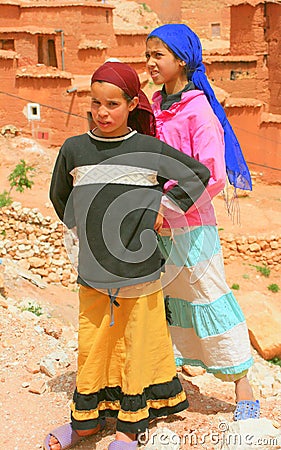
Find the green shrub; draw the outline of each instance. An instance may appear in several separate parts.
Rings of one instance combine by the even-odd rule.
[[[28,178],[28,173],[36,170],[32,167],[27,165],[25,161],[21,158],[20,163],[17,164],[15,168],[10,174],[8,178],[10,185],[9,191],[4,190],[0,195],[0,208],[2,207],[9,206],[12,202],[11,192],[13,188],[14,188],[21,193],[26,189],[30,189],[34,183],[31,179]],[[34,174],[30,173],[29,175],[31,178]]]
[[[12,203],[12,199],[9,193],[5,190],[1,193],[0,194],[0,208],[7,206],[8,206]]]
[[[281,366],[281,359],[279,357],[275,357],[272,359],[268,361],[276,365]]]
[[[270,284],[268,287],[268,291],[269,289],[270,291],[275,293],[279,292],[280,288],[278,285],[273,283],[274,284]]]
[[[141,5],[146,12],[151,12],[152,11],[149,6],[145,3],[141,3]]]
[[[239,290],[240,288],[239,284],[234,283],[233,285],[232,283],[231,289],[235,290]]]
[[[28,302],[28,304],[21,307],[21,311],[28,311],[36,315],[37,316],[41,316],[43,313],[42,307],[41,306],[37,304],[32,302]]]
[[[263,264],[263,266],[254,265],[250,264],[250,266],[255,267],[258,272],[262,274],[260,275],[266,276],[264,277],[269,277],[270,275],[271,270],[270,269],[266,264]]]
[[[27,177],[28,172],[30,172],[36,170],[32,167],[25,164],[27,163],[22,159],[21,158],[20,162],[11,173],[8,178],[11,187],[10,190],[15,187],[16,191],[23,192],[25,188],[31,189],[31,188],[34,183],[34,182]],[[30,174],[31,178],[34,175]]]
[[[242,276],[244,279],[248,279],[251,277],[247,274],[243,274]]]

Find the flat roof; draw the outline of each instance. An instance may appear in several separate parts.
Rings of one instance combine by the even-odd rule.
[[[13,33],[17,33],[36,34],[56,34],[56,33],[53,28],[43,28],[45,27],[40,28],[36,26],[30,26],[26,27],[0,27],[0,33],[4,34]]]
[[[16,78],[52,78],[69,79],[69,80],[73,78],[73,76],[70,72],[62,71],[55,67],[47,66],[46,66],[42,64],[38,64],[34,66],[26,66],[18,68],[17,72],[16,73]]]
[[[147,36],[148,35],[148,31],[141,28],[142,27],[138,28],[137,29],[137,25],[136,28],[128,29],[119,29],[114,28],[114,31],[115,35],[119,36],[120,35],[139,35],[143,36],[143,35]]]
[[[101,1],[87,0],[25,0],[20,2],[20,6],[23,8],[30,8],[43,7],[54,8],[76,6],[89,7],[97,7],[102,8],[113,9],[116,7],[107,3],[102,3]]]
[[[258,59],[258,57],[254,55],[232,55],[234,56],[228,55],[213,55],[209,56],[205,56],[203,60],[204,63],[209,64],[216,62],[240,62],[244,63],[251,62],[256,62]]]
[[[101,50],[106,49],[109,47],[101,40],[97,40],[99,39],[93,40],[85,39],[81,41],[80,40],[78,47],[79,50],[93,49],[97,49]]]
[[[238,6],[244,4],[249,4],[249,5],[254,7],[258,5],[259,4],[271,3],[280,4],[281,6],[281,0],[233,0],[232,2],[227,5],[230,6]]]
[[[281,115],[277,114],[270,113],[264,112],[261,115],[261,123],[281,123]]]
[[[1,4],[5,5],[20,6],[21,2],[20,1],[12,0],[0,0],[0,5],[3,5]]]
[[[260,100],[258,100],[254,98],[245,98],[241,97],[238,98],[228,97],[225,102],[224,105],[226,107],[261,107],[265,103]]]

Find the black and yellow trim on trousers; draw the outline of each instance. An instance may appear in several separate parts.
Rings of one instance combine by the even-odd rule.
[[[131,297],[128,296],[128,288],[121,288],[117,299],[120,306],[114,308],[114,325],[110,327],[110,299],[106,292],[101,292],[94,289],[80,286],[79,342],[78,369],[75,391],[71,407],[73,428],[82,430],[95,428],[102,417],[117,417],[117,430],[126,433],[137,433],[145,431],[151,419],[176,413],[186,409],[188,405],[184,391],[177,376],[171,340],[166,322],[164,300],[159,280],[140,288],[130,288]]]
[[[72,424],[74,429],[84,429],[95,428],[98,424],[99,417],[117,417],[117,430],[128,433],[137,433],[145,431],[149,425],[149,421],[159,417],[177,413],[188,407],[188,403],[177,376],[172,381],[148,387],[144,391],[142,395],[133,395],[135,396],[124,395],[119,387],[113,388],[106,388],[95,394],[83,395],[75,391],[72,406]]]

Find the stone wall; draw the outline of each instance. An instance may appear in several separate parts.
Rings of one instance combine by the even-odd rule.
[[[63,233],[63,225],[49,217],[45,217],[36,209],[23,208],[20,203],[15,202],[9,207],[0,209],[0,258],[10,258],[31,272],[40,276],[45,281],[51,283],[59,283],[72,289],[76,289],[76,272],[69,260],[64,244]],[[272,269],[278,270],[281,262],[281,235],[255,236],[243,236],[227,235],[223,232],[220,236],[226,264],[237,259],[246,260],[250,263],[262,265],[266,264]]]
[[[21,261],[21,265],[35,274],[39,275],[46,281],[52,283],[60,283],[71,288],[75,287],[76,281],[76,274],[68,258],[63,242],[63,225],[59,222],[54,220],[50,217],[45,217],[40,213],[38,209],[22,208],[20,203],[15,202],[9,207],[0,209],[0,257],[9,257],[16,261]]]
[[[260,265],[266,265],[279,271],[279,267],[281,260],[281,235],[274,234],[262,235],[237,236],[230,234],[226,235],[220,236],[225,262],[226,264],[234,260],[241,259],[256,263]]]

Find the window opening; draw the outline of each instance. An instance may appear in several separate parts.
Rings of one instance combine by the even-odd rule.
[[[211,34],[212,38],[219,38],[221,35],[221,24],[219,23],[212,23],[211,26]]]

